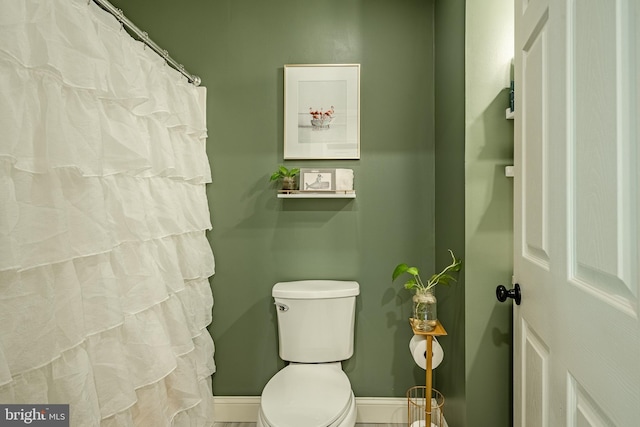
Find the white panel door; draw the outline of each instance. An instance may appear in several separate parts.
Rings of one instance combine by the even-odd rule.
[[[514,282],[520,283],[522,303],[514,306],[514,426],[540,427],[573,426],[640,426],[640,322],[639,318],[640,162],[639,135],[640,115],[640,3],[636,0],[515,0],[515,77],[516,85],[514,207]]]

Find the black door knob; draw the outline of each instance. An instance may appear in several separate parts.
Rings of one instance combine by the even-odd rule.
[[[507,300],[507,298],[511,298],[515,300],[516,305],[520,305],[521,301],[521,292],[519,284],[516,283],[513,289],[507,290],[505,286],[499,285],[496,289],[496,296],[499,301],[503,302]]]

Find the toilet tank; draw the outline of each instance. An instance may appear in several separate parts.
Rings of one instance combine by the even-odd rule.
[[[353,355],[355,311],[355,300],[359,292],[359,283],[351,281],[319,280],[306,280],[304,281],[281,282],[274,285],[272,292],[277,312],[279,345],[279,355],[282,360],[303,363],[319,363],[340,361],[348,359]]]

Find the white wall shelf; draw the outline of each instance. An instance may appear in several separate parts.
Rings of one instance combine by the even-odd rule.
[[[509,108],[507,108],[506,111],[506,119],[511,120],[515,119],[514,118],[514,111],[510,111],[512,110]]]
[[[354,190],[349,192],[314,192],[301,192],[279,193],[277,195],[278,198],[289,199],[312,198],[320,199],[321,198],[335,198],[352,199],[356,198],[356,194]]]

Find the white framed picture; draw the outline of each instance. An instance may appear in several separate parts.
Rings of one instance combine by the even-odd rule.
[[[360,83],[360,64],[308,64],[304,65],[284,65],[284,159],[360,159]]]
[[[300,182],[299,191],[308,192],[332,192],[336,190],[336,169],[320,169],[302,168],[300,171]]]

